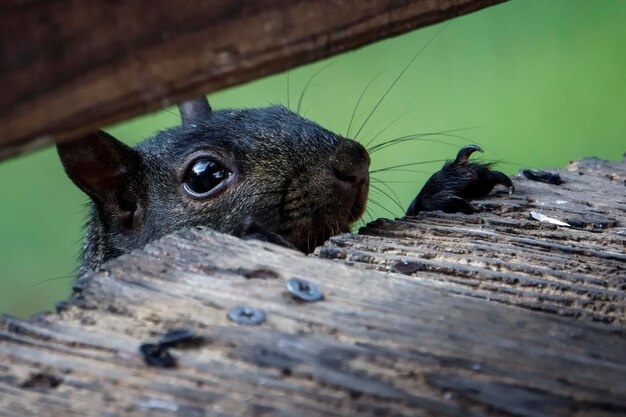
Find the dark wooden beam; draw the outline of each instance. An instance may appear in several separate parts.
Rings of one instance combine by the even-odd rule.
[[[500,0],[311,0],[303,1],[245,0],[205,1],[201,0],[167,1],[138,0],[122,2],[67,0],[30,1],[13,0],[4,2],[0,9],[0,159],[82,134],[88,131],[197,96],[323,58],[416,28],[438,22],[504,1]]]

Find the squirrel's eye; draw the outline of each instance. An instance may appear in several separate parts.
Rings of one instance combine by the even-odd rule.
[[[195,197],[206,197],[223,181],[230,177],[231,172],[215,161],[207,159],[201,159],[194,162],[187,173],[184,179],[184,188],[186,192]]]

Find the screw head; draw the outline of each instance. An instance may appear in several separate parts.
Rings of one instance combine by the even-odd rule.
[[[237,306],[232,308],[228,311],[228,315],[229,319],[238,324],[249,325],[257,325],[261,324],[266,321],[266,316],[265,312],[259,309],[251,307],[245,306]]]
[[[169,353],[167,349],[162,347],[157,344],[146,343],[140,345],[139,350],[142,356],[145,363],[151,366],[167,368],[176,366],[176,361],[174,357]]]
[[[286,282],[286,286],[288,290],[293,296],[295,298],[302,301],[310,302],[314,302],[323,299],[323,295],[319,289],[316,285],[310,282],[303,279],[297,278],[291,278]]]

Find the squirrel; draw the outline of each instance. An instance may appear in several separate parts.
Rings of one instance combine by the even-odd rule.
[[[333,133],[281,106],[253,109],[213,111],[205,97],[180,104],[181,125],[159,133],[131,148],[103,131],[57,144],[57,150],[66,174],[92,201],[91,213],[87,223],[79,275],[96,269],[106,261],[133,250],[176,230],[196,226],[207,226],[217,231],[247,238],[261,239],[291,247],[308,253],[333,235],[349,231],[351,226],[364,213],[369,187],[369,155],[361,144]]]
[[[364,213],[368,196],[370,156],[361,144],[331,132],[281,106],[263,108],[213,111],[205,97],[179,104],[182,125],[159,133],[131,148],[102,131],[56,145],[67,176],[92,200],[90,217],[87,223],[79,276],[98,268],[105,262],[182,228],[207,226],[217,231],[249,239],[261,239],[309,253],[333,235],[346,232]],[[491,164],[467,162],[473,152],[482,150],[473,144],[462,148],[454,161],[449,161],[429,179],[407,210],[407,215],[414,215],[421,211],[436,211],[472,213],[476,210],[467,200],[485,195],[498,183],[513,189],[512,181],[502,173],[490,170]]]

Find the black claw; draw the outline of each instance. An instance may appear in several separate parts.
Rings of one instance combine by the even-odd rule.
[[[468,145],[462,148],[461,148],[457,154],[454,164],[466,164],[473,153],[477,151],[483,153],[483,149],[476,145]]]
[[[509,194],[511,194],[515,191],[515,187],[510,177],[503,173],[498,171],[489,171],[489,177],[490,181],[495,185],[503,185],[509,189]]]
[[[408,208],[407,215],[415,215],[421,211],[443,211],[449,213],[461,212],[467,214],[473,214],[476,210],[469,200],[486,196],[497,185],[507,186],[511,194],[514,190],[514,186],[510,178],[502,172],[491,170],[491,164],[486,163],[468,162],[470,157],[475,151],[483,152],[479,146],[469,145],[462,148],[458,153],[455,160],[446,162],[442,168],[431,176]]]

